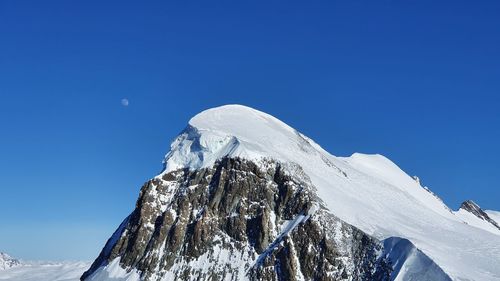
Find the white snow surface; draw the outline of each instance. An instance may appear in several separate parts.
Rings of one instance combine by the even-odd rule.
[[[499,229],[489,222],[480,218],[464,209],[459,209],[458,211],[454,212],[454,213],[466,223],[474,227],[475,227],[488,231],[497,235],[500,235],[500,229]],[[491,217],[490,218],[496,221],[495,218]],[[487,213],[489,217],[490,216],[491,215]]]
[[[90,266],[90,262],[22,262],[21,265],[4,270],[0,270],[0,281],[79,281],[81,276]]]
[[[393,267],[393,271],[391,275],[391,280],[398,281],[419,281],[423,280],[442,281],[450,281],[450,279],[433,261],[414,246],[411,242],[406,239],[398,238],[395,237],[384,240],[384,246],[389,254],[388,256],[392,263]]]
[[[496,223],[500,225],[500,213],[499,211],[485,210],[485,213],[487,213],[489,217],[495,221]]]
[[[120,266],[120,258],[116,258],[105,266],[101,267],[85,280],[94,281],[103,281],[107,280],[120,281],[140,281],[140,275],[138,271],[132,270],[128,272]]]
[[[331,155],[314,142],[279,120],[268,114],[240,105],[226,105],[201,112],[190,120],[187,128],[173,142],[164,162],[165,168],[162,174],[181,168],[197,169],[212,166],[217,160],[227,156],[245,158],[259,163],[263,158],[270,158],[284,162],[292,162],[301,166],[316,188],[318,194],[332,214],[381,240],[391,237],[407,238],[418,249],[430,258],[454,280],[500,280],[500,236],[484,229],[465,223],[463,217],[454,213],[437,197],[419,184],[388,159],[381,155],[369,155],[356,153],[349,157],[338,157]],[[405,262],[405,268],[411,268],[411,259]]]

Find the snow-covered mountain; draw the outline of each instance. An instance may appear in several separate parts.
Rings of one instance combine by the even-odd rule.
[[[4,270],[21,265],[21,262],[5,253],[0,252],[0,270]]]
[[[4,253],[0,253],[0,280],[7,281],[78,281],[83,272],[89,268],[90,264],[89,262],[53,262],[31,261],[27,261],[15,259]]]
[[[228,105],[203,111],[191,119],[187,127],[173,142],[164,162],[165,169],[142,187],[135,209],[122,223],[109,240],[90,269],[82,276],[82,280],[142,280],[353,280],[500,280],[500,235],[492,229],[486,229],[475,224],[479,218],[472,208],[464,207],[454,213],[434,194],[384,156],[354,153],[351,157],[337,157],[330,154],[309,138],[268,114],[241,105]]]
[[[500,225],[493,219],[474,202],[471,200],[467,200],[461,204],[460,209],[454,213],[468,224],[472,226],[480,228],[498,235],[500,235]]]

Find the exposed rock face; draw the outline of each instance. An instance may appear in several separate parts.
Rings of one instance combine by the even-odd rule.
[[[268,161],[258,164],[237,158],[223,158],[212,167],[191,171],[186,169],[174,171],[148,181],[142,188],[135,209],[112,236],[90,269],[82,276],[82,280],[91,279],[99,268],[118,258],[122,268],[137,271],[143,280],[358,280],[390,280],[391,268],[385,257],[381,243],[352,226],[338,219],[322,207],[321,200],[316,197],[314,188],[300,167]]]
[[[421,186],[422,185],[421,182],[420,178],[417,176],[413,176],[413,178],[417,183],[417,184]]]
[[[468,201],[464,201],[459,208],[469,212],[479,218],[488,222],[500,230],[500,225],[495,221],[488,216],[488,214],[481,209],[480,206],[471,200],[466,200]]]

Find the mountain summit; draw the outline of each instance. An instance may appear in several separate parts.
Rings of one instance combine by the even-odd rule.
[[[461,205],[459,209],[455,214],[464,220],[468,224],[491,232],[496,234],[500,234],[500,227],[499,223],[494,220],[487,212],[482,210],[481,207],[471,200],[465,200]]]
[[[481,209],[481,207],[471,200],[466,200],[468,201],[465,201],[461,204],[460,209],[462,209],[468,212],[469,212],[480,219],[484,220],[490,223],[495,227],[500,229],[500,227],[494,220],[490,218],[488,214]]]
[[[204,111],[192,118],[188,125],[174,141],[164,160],[164,170],[142,186],[134,211],[120,224],[88,271],[82,276],[82,280],[357,280],[500,280],[500,234],[468,223],[465,217],[451,210],[435,195],[401,170],[398,166],[384,156],[355,153],[349,157],[338,157],[331,155],[310,139],[271,115],[240,105],[228,105]]]
[[[165,164],[165,173],[181,168],[196,169],[213,165],[215,161],[224,157],[239,157],[251,160],[256,160],[264,158],[273,158],[277,160],[297,162],[305,159],[294,159],[299,156],[309,158],[308,153],[316,153],[314,146],[320,150],[319,146],[283,122],[270,115],[248,107],[239,105],[228,105],[206,110],[198,114],[191,119],[186,129],[172,142],[171,151],[166,155]]]

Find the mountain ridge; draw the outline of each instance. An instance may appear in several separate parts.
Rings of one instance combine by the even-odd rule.
[[[285,167],[299,166],[287,172],[310,180],[310,188],[326,211],[340,220],[360,230],[369,237],[382,241],[396,238],[411,242],[412,247],[402,247],[409,251],[423,254],[436,264],[440,280],[456,279],[485,280],[500,280],[500,272],[493,261],[500,261],[500,236],[465,223],[464,219],[453,212],[435,195],[401,170],[395,163],[380,155],[354,154],[350,157],[338,157],[331,155],[310,139],[271,115],[241,105],[229,105],[203,111],[191,119],[186,129],[172,142],[171,149],[164,159],[164,170],[150,181],[156,187],[144,186],[141,194],[152,188],[156,192],[149,200],[156,201],[170,193],[164,188],[172,177],[183,191],[186,187],[176,173],[188,174],[195,172],[217,170],[221,161],[237,161],[243,159],[265,171],[271,160]],[[114,270],[125,264],[133,272],[134,264],[120,260],[117,264],[115,259],[128,254],[118,249],[115,258],[100,254],[102,264],[97,263],[93,270],[102,270],[108,264],[117,266]],[[176,202],[181,193],[157,203],[162,206],[151,216],[159,218],[175,210],[161,202]],[[409,259],[410,255],[403,254],[405,265],[419,274],[424,274],[418,264],[426,264],[423,258]],[[156,222],[142,223],[138,220],[130,229],[149,228],[153,236],[154,231],[167,231]],[[213,186],[206,182],[200,192],[208,192]],[[475,251],[479,248],[487,249],[479,255]],[[128,233],[122,233],[118,239],[127,238]],[[273,199],[267,198],[265,202],[272,205]],[[403,274],[393,278],[409,278]],[[265,220],[279,222],[284,218],[282,213],[282,219]],[[221,231],[228,231],[224,227],[216,226]],[[244,170],[240,172],[248,175],[251,171]],[[144,271],[134,277],[140,278]],[[449,255],[452,248],[455,254]],[[83,278],[91,276],[92,271]],[[195,217],[192,223],[198,223]],[[305,221],[298,224],[303,227]],[[187,236],[195,234],[186,232]]]
[[[500,224],[490,217],[491,216],[478,205],[478,204],[471,200],[465,200],[457,211],[453,212],[462,219],[466,223],[472,226],[480,228],[495,234],[500,235]],[[493,218],[496,215],[492,214]]]

